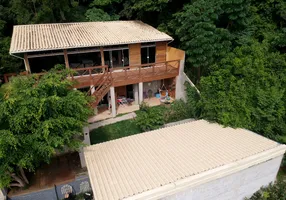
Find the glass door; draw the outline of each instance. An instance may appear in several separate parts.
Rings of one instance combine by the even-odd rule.
[[[149,47],[142,47],[141,50],[141,62],[142,64],[155,63],[155,57],[156,51],[155,47],[151,46]]]
[[[128,49],[123,49],[119,50],[114,50],[104,51],[104,57],[106,66],[107,65],[111,68],[121,67],[128,66],[129,64],[129,53]]]

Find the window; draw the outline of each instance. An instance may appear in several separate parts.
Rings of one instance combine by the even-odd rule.
[[[119,47],[117,48],[108,48],[104,49],[104,56],[105,64],[112,68],[128,66],[129,64],[129,52],[128,48],[118,49]]]
[[[156,59],[155,58],[156,52],[156,48],[155,43],[144,43],[146,44],[142,44],[141,49],[141,63],[144,64],[151,63],[155,63]]]

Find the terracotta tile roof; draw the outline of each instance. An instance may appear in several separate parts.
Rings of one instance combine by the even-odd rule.
[[[257,157],[266,152],[274,156],[273,150],[280,149],[280,154],[285,152],[285,146],[263,137],[250,131],[242,129],[224,128],[220,125],[207,122],[208,121],[200,120],[140,134],[87,147],[84,152],[88,170],[94,193],[96,199],[106,200],[131,199],[139,199],[138,195],[144,197],[144,193],[149,193],[155,190],[171,189],[170,184],[175,183],[179,181],[184,182],[188,178],[200,175],[219,168],[232,165],[234,167],[241,164],[235,163],[247,160],[250,164],[249,157],[253,156]],[[216,177],[218,172],[215,172]],[[146,197],[141,199],[147,199]]]
[[[173,39],[166,34],[140,21],[111,21],[109,22],[91,22],[71,23],[49,24],[18,25],[14,27],[10,49],[10,53],[14,53],[38,51],[62,49],[86,47],[90,47],[114,45],[162,41],[169,41]]]

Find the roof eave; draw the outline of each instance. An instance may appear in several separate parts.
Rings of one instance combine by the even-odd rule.
[[[173,41],[174,40],[171,36],[169,39],[165,38],[167,39],[151,40],[153,41],[148,40],[144,41],[143,40],[139,42],[137,41],[125,43],[107,44],[95,45],[83,46],[79,46],[65,47],[45,49],[26,50],[14,51],[10,49],[9,53],[12,55],[23,53],[31,53],[38,52],[49,51],[56,50],[73,49],[84,48],[101,47],[108,46],[119,45],[123,45],[134,44],[141,43],[158,42],[163,42],[165,41],[169,43]]]

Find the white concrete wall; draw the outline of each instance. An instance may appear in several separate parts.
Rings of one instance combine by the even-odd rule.
[[[161,87],[161,80],[154,80],[156,81],[148,82],[144,82],[143,85],[144,91],[142,92],[146,92],[147,96],[149,95],[148,91],[151,90],[152,92],[152,96],[153,98],[154,94],[158,92],[158,91]]]
[[[179,74],[176,78],[176,95],[175,99],[179,100],[180,99],[186,101],[186,91],[185,82],[189,82],[189,84],[193,87],[195,87],[198,92],[199,94],[199,92],[195,86],[192,82],[187,76],[184,72],[185,58],[185,56],[184,55],[184,59],[180,60],[180,65]]]
[[[161,199],[164,200],[242,200],[246,197],[249,197],[263,186],[267,186],[271,182],[273,182],[276,178],[277,173],[282,160],[282,156],[278,157],[268,161],[236,173],[202,185],[180,192],[174,195],[167,197]]]
[[[88,146],[91,145],[90,140],[90,131],[88,126],[86,127],[84,127],[83,130],[84,138],[83,143]],[[84,156],[83,147],[81,147],[79,153],[80,160],[81,164],[81,167],[84,168],[86,167],[86,162]],[[1,200],[1,197],[0,199]]]
[[[6,192],[4,190],[0,189],[0,200],[6,200]]]
[[[180,65],[179,74],[176,78],[176,89],[175,91],[176,97],[174,98],[178,100],[181,99],[185,101],[186,101],[186,95],[185,88],[184,84],[186,80],[184,72],[185,59],[185,55],[183,60],[180,60]]]

